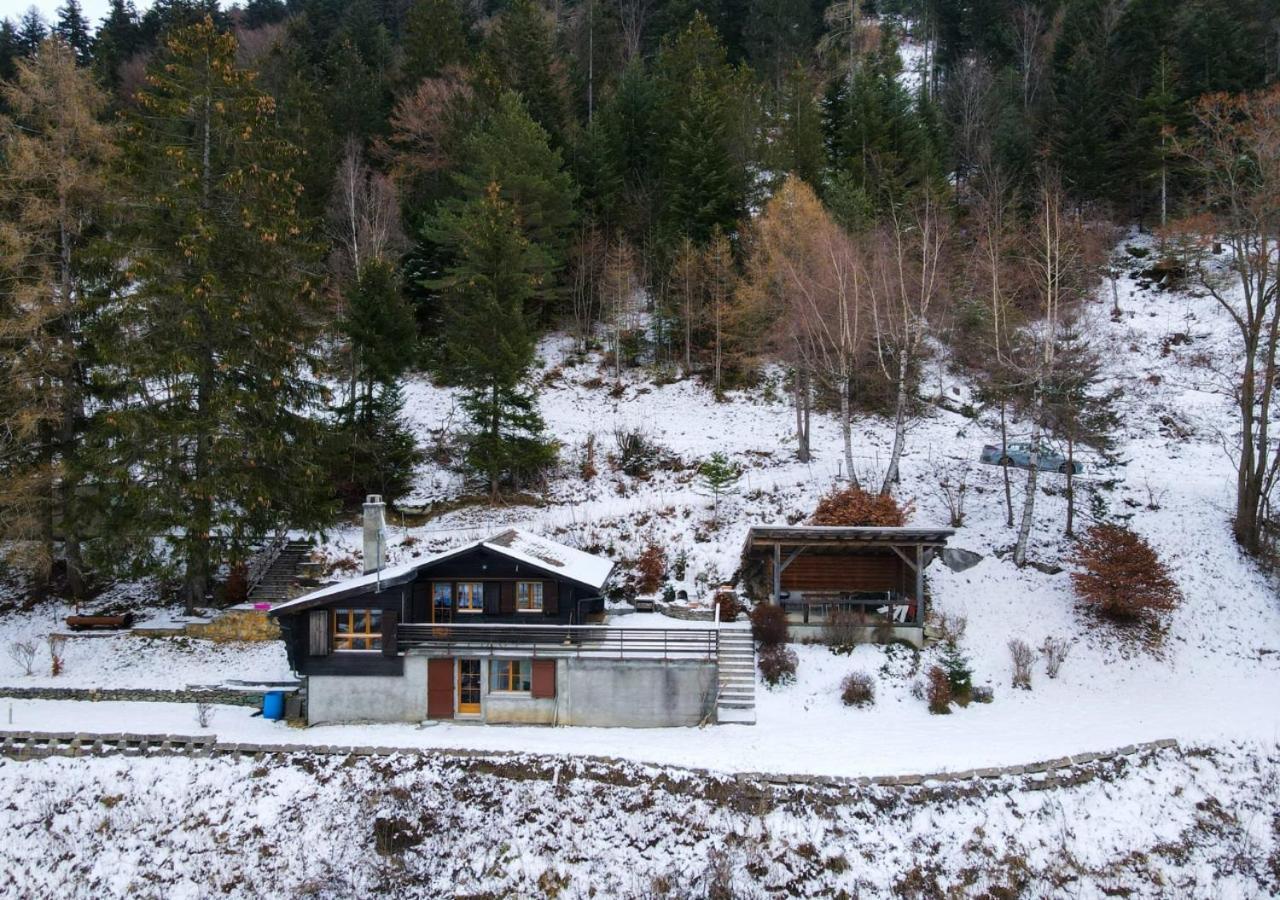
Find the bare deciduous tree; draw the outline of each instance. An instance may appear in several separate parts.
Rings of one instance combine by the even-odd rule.
[[[942,300],[945,288],[946,247],[949,239],[946,210],[931,196],[925,195],[904,215],[894,210],[879,237],[874,268],[875,275],[870,293],[876,358],[885,376],[894,387],[895,402],[894,435],[890,458],[880,492],[887,495],[898,480],[899,465],[905,441],[909,400],[908,378],[913,366],[920,360],[930,325],[930,318]]]
[[[1220,268],[1208,254],[1201,252],[1195,262],[1200,281],[1235,325],[1240,366],[1236,396],[1239,436],[1233,451],[1237,470],[1236,503],[1233,526],[1236,539],[1249,552],[1257,553],[1264,544],[1268,503],[1280,473],[1280,441],[1273,432],[1273,407],[1280,378],[1280,295],[1280,164],[1280,85],[1249,95],[1210,94],[1195,104],[1196,132],[1179,146],[1203,181],[1205,217],[1186,224],[1186,230],[1205,231],[1226,248],[1230,264]]]

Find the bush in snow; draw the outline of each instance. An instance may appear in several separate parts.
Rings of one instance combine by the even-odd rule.
[[[715,595],[714,602],[719,612],[719,618],[721,622],[735,622],[741,611],[741,605],[735,592],[731,591],[720,591]]]
[[[786,643],[789,637],[789,629],[785,611],[779,606],[768,603],[757,603],[750,615],[753,637],[763,647],[777,646]]]
[[[860,671],[856,671],[846,675],[841,684],[841,697],[844,704],[848,706],[863,707],[873,705],[875,697],[875,682],[870,674]]]
[[[1045,659],[1047,675],[1051,679],[1056,679],[1069,653],[1070,646],[1065,639],[1047,636],[1041,648],[1041,653]]]
[[[640,428],[627,429],[619,428],[614,433],[616,448],[616,453],[610,455],[610,461],[616,469],[629,476],[640,478],[647,478],[654,468],[658,466],[665,454],[664,448]]]
[[[835,490],[820,500],[812,518],[814,525],[899,527],[904,525],[912,509],[912,504],[900,505],[891,495],[867,492],[856,486]]]
[[[954,644],[946,644],[944,648],[940,660],[941,666],[947,676],[951,691],[951,697],[962,705],[969,703],[972,686],[972,670],[967,656]]]
[[[64,655],[65,651],[66,635],[52,633],[47,636],[51,662],[51,675],[55,677],[61,674],[65,667],[65,660]]]
[[[32,676],[34,669],[34,659],[37,649],[35,642],[28,640],[26,641],[13,641],[9,646],[9,655],[22,670],[25,675]]]
[[[1099,524],[1092,527],[1078,543],[1075,561],[1080,570],[1072,573],[1071,578],[1077,596],[1088,606],[1115,620],[1130,621],[1173,609],[1181,598],[1176,585],[1154,550],[1142,537],[1126,527],[1113,524]]]
[[[823,627],[823,638],[834,653],[848,654],[863,638],[863,630],[866,624],[865,615],[855,611],[835,609],[829,612],[826,623]]]
[[[784,645],[770,645],[761,649],[758,655],[758,667],[765,682],[771,687],[794,682],[798,659],[794,651]]]
[[[936,714],[949,714],[952,697],[950,680],[945,670],[939,666],[932,666],[926,676],[925,694],[930,712]]]
[[[1013,666],[1012,687],[1031,690],[1031,670],[1033,658],[1031,647],[1023,640],[1015,638],[1009,641],[1008,646],[1010,651]]]
[[[211,724],[215,711],[213,704],[210,701],[200,700],[196,702],[196,717],[199,727],[206,730]]]
[[[643,594],[652,594],[657,592],[661,586],[667,571],[665,556],[661,547],[654,541],[650,540],[646,544],[636,562],[635,566],[637,574],[637,590]]]
[[[933,625],[942,641],[948,644],[958,644],[963,638],[967,629],[967,616],[949,612],[945,610],[934,610],[931,615]]]

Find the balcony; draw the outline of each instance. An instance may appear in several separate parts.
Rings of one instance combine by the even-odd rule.
[[[680,660],[713,661],[717,658],[719,635],[714,628],[682,628],[664,629],[613,627],[602,625],[574,626],[458,624],[399,624],[397,628],[397,648],[402,651],[421,650],[436,656],[509,656],[537,658],[587,657],[621,659]]]

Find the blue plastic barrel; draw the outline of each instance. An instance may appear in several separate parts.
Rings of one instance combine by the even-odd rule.
[[[264,694],[263,703],[263,718],[270,720],[279,720],[284,718],[285,694],[283,691],[269,691]]]

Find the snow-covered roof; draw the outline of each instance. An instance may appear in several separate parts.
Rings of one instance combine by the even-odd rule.
[[[491,537],[471,542],[462,546],[323,587],[273,608],[271,614],[297,611],[336,596],[346,595],[380,583],[387,588],[413,580],[417,572],[424,568],[481,547],[559,577],[597,590],[601,590],[615,567],[612,560],[585,552],[522,530],[511,528]]]
[[[612,560],[576,549],[519,529],[509,529],[483,542],[484,546],[495,551],[584,585],[598,589],[603,587],[614,567]]]

